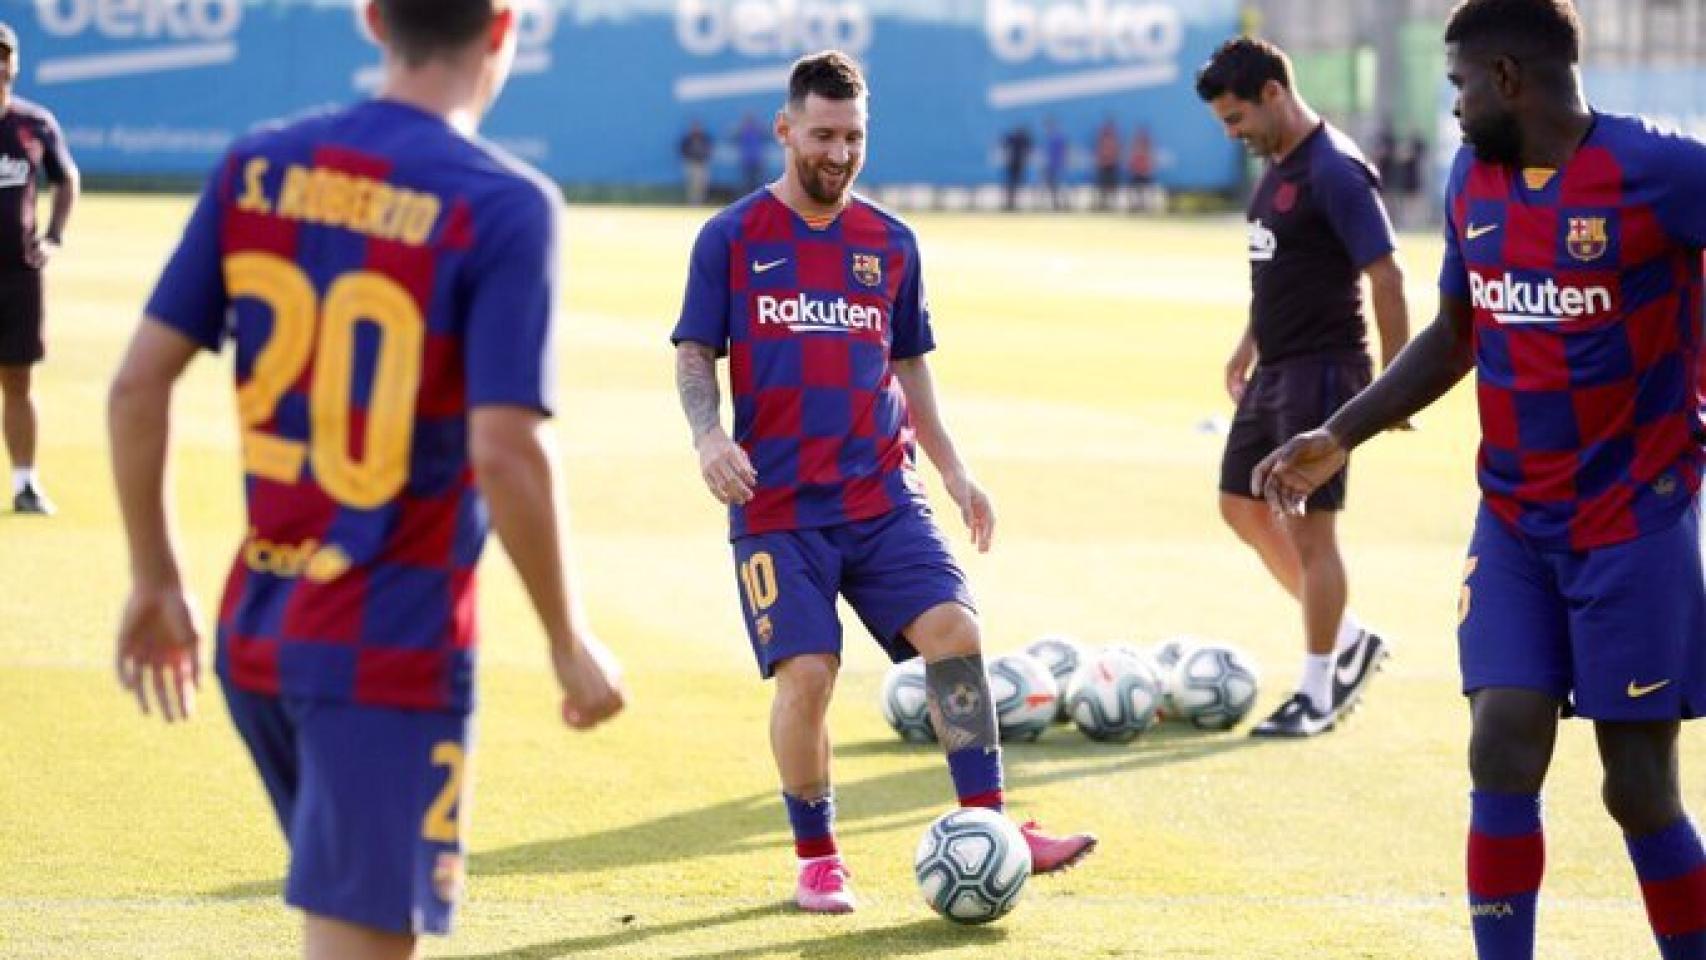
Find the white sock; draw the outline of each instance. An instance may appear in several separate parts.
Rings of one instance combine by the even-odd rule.
[[[37,479],[36,468],[32,467],[14,467],[13,472],[13,480],[14,494],[22,492],[25,487],[35,484]]]
[[[1314,708],[1321,713],[1327,713],[1332,707],[1332,673],[1334,656],[1330,654],[1322,655],[1306,654],[1299,691],[1308,697]]]
[[[1337,631],[1335,642],[1335,653],[1342,653],[1357,641],[1364,631],[1364,627],[1352,611],[1347,608],[1344,613]]]

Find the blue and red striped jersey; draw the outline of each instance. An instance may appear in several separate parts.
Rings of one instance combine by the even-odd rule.
[[[704,226],[694,247],[683,309],[672,340],[702,343],[729,355],[736,441],[747,451],[758,477],[753,500],[730,509],[731,537],[776,531],[819,528],[878,517],[921,496],[906,400],[890,361],[920,356],[935,348],[915,237],[903,221],[858,196],[827,226],[815,227],[764,188],[719,213]]]
[[[453,129],[442,118],[396,102],[377,100],[254,133],[236,143],[213,174],[148,306],[148,314],[214,352],[233,342],[249,530],[229,575],[218,621],[220,674],[244,690],[393,707],[464,711],[472,708],[476,633],[473,573],[488,531],[487,510],[475,486],[467,451],[470,410],[486,404],[552,411],[557,189],[530,168]]]
[[[1683,514],[1700,482],[1703,436],[1695,371],[1700,353],[1702,305],[1701,249],[1706,246],[1706,144],[1682,135],[1660,132],[1639,118],[1596,113],[1590,133],[1564,168],[1531,183],[1522,171],[1477,161],[1467,149],[1459,152],[1448,186],[1446,251],[1440,281],[1442,295],[1471,303],[1482,441],[1478,461],[1479,484],[1492,511],[1539,547],[1583,550],[1621,542],[1664,528]]]

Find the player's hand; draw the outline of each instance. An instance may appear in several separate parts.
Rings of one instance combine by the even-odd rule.
[[[1242,341],[1227,362],[1224,370],[1225,384],[1228,395],[1234,404],[1239,404],[1248,387],[1250,371],[1254,358],[1250,350],[1246,349]]]
[[[612,653],[591,632],[581,632],[570,645],[552,645],[553,667],[563,694],[561,712],[564,723],[577,730],[588,730],[619,713],[625,707],[626,697],[621,680],[621,667]]]
[[[1343,469],[1348,461],[1348,452],[1331,433],[1324,429],[1317,429],[1296,436],[1263,459],[1253,471],[1251,483],[1252,493],[1265,499],[1276,515],[1297,517],[1305,514],[1307,497]]]
[[[58,241],[46,238],[36,238],[26,253],[26,261],[32,268],[39,269],[44,268],[60,250],[60,245]]]
[[[200,674],[199,647],[200,641],[193,602],[178,587],[132,591],[123,612],[116,645],[116,669],[121,688],[133,694],[144,715],[150,714],[150,696],[166,722],[188,719],[194,712]]]
[[[960,511],[963,519],[979,552],[986,553],[992,544],[996,521],[995,512],[990,497],[969,474],[961,473],[943,477],[947,491]]]
[[[702,476],[712,495],[722,503],[736,505],[745,504],[752,499],[757,480],[756,472],[746,452],[719,426],[713,428],[702,435],[696,443]]]

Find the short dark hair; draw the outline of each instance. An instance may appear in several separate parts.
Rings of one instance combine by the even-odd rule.
[[[1293,88],[1292,64],[1283,50],[1268,41],[1248,36],[1238,36],[1223,43],[1199,70],[1196,79],[1196,93],[1203,102],[1210,102],[1229,92],[1243,101],[1256,102],[1268,81],[1275,81],[1288,90]]]
[[[1464,0],[1450,13],[1444,37],[1446,43],[1475,48],[1492,54],[1569,64],[1576,64],[1580,58],[1581,27],[1574,5],[1570,0]]]
[[[408,64],[416,66],[435,57],[462,50],[488,29],[502,4],[501,0],[378,0],[380,13],[388,31],[389,45]]]
[[[860,65],[850,56],[838,50],[828,50],[803,57],[793,65],[789,80],[788,104],[797,109],[812,93],[829,100],[850,100],[866,95],[867,89]]]

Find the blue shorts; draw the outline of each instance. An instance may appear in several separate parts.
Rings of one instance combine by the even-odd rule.
[[[835,603],[842,595],[895,663],[918,655],[902,631],[919,616],[942,603],[956,603],[975,610],[966,579],[926,504],[911,502],[873,519],[824,528],[756,534],[732,542],[748,635],[762,676],[771,677],[777,664],[795,656],[819,653],[842,655],[842,630]]]
[[[413,711],[250,693],[224,683],[224,690],[233,720],[260,773],[291,850],[285,897],[288,904],[311,913],[394,934],[448,934],[464,881],[460,818],[466,798],[471,719],[465,714]]]
[[[1706,584],[1703,580],[1698,509],[1691,509],[1673,526],[1639,538],[1590,551],[1540,550],[1526,542],[1483,506],[1471,542],[1459,612],[1459,649],[1465,694],[1487,687],[1513,687],[1540,691],[1554,696],[1583,718],[1611,721],[1656,721],[1693,719],[1706,713]]]

